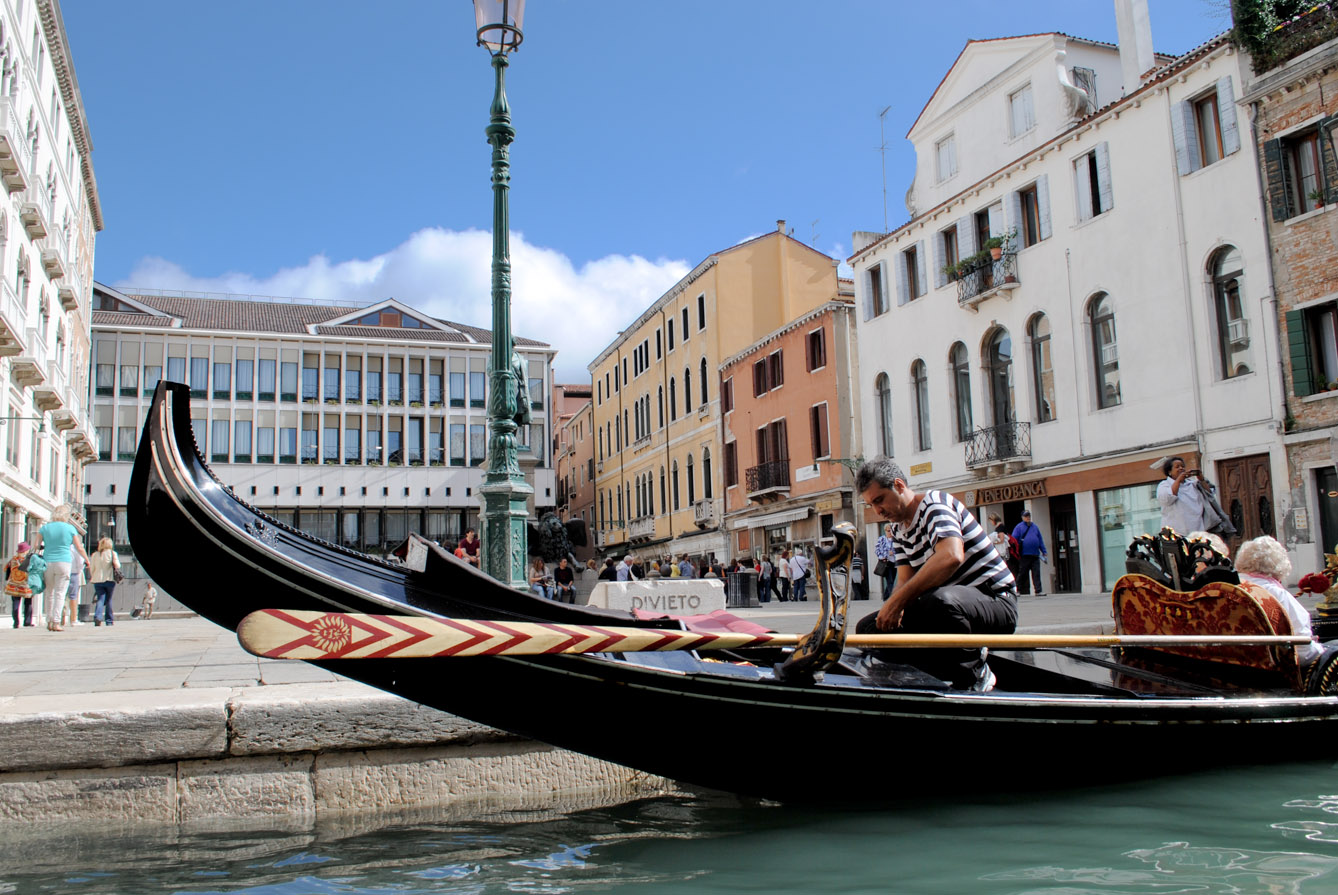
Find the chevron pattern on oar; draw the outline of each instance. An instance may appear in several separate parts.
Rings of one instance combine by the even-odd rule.
[[[722,634],[644,628],[471,620],[269,609],[251,613],[237,626],[238,639],[248,652],[266,658],[310,660],[334,659],[481,656],[738,648],[773,643],[778,635]],[[783,642],[793,643],[795,637],[778,636]]]

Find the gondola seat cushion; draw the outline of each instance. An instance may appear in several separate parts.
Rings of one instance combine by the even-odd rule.
[[[1252,584],[1209,583],[1191,593],[1171,590],[1156,580],[1142,575],[1125,575],[1117,582],[1113,591],[1113,609],[1117,633],[1128,635],[1230,635],[1253,636],[1289,635],[1293,633],[1289,617],[1277,600],[1264,589]],[[1292,687],[1300,687],[1300,673],[1292,648],[1261,645],[1217,645],[1209,647],[1157,647],[1156,651],[1198,660],[1204,660],[1258,670],[1280,676]]]

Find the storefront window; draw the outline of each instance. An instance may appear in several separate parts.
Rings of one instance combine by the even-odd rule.
[[[1105,589],[1109,591],[1125,572],[1125,555],[1132,539],[1144,534],[1155,534],[1160,530],[1161,515],[1156,493],[1158,482],[1096,492],[1097,509],[1101,544],[1102,572]]]

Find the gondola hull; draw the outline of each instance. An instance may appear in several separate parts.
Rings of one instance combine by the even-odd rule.
[[[986,786],[1073,786],[1222,765],[1336,754],[1338,698],[1279,693],[1139,694],[1102,681],[1047,691],[971,693],[908,685],[855,673],[829,673],[818,684],[781,684],[767,662],[713,662],[689,653],[324,661],[317,665],[422,704],[534,739],[695,785],[779,799],[875,799]],[[216,480],[193,444],[186,386],[160,384],[145,425],[128,496],[129,537],[137,558],[159,587],[206,618],[233,630],[250,611],[267,608],[652,626],[615,612],[559,604],[504,587],[469,567],[439,556],[421,573],[374,559],[292,530],[247,505]],[[867,755],[869,771],[851,788],[848,755]],[[1040,680],[1022,656],[1018,674]],[[1071,759],[1057,777],[1058,756]]]

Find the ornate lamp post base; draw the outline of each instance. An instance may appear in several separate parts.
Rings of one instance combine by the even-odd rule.
[[[484,570],[493,577],[518,589],[525,589],[529,586],[526,562],[528,499],[534,490],[526,482],[505,481],[487,482],[480,488],[482,507],[482,550],[484,554]]]

